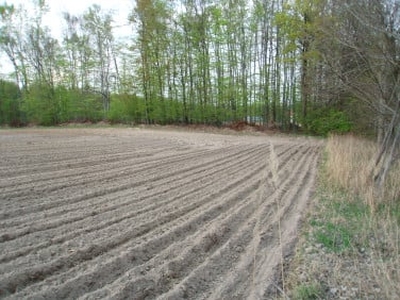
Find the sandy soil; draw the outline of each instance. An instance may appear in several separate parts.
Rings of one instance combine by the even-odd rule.
[[[279,292],[280,271],[295,242],[301,218],[312,195],[321,142],[306,138],[234,135],[135,128],[77,128],[45,129],[32,128],[0,131],[0,297],[14,299],[28,298],[43,299],[77,298],[82,299],[270,299]]]

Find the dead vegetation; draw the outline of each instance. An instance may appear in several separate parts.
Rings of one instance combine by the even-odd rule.
[[[327,181],[331,185],[339,189],[344,189],[353,195],[359,196],[372,211],[378,210],[378,206],[396,202],[400,196],[400,165],[398,161],[396,166],[392,166],[391,171],[387,177],[383,191],[382,199],[379,199],[374,195],[372,178],[369,177],[373,168],[374,156],[378,151],[378,147],[374,142],[362,139],[355,136],[333,136],[328,139],[327,150],[328,159],[326,161],[326,169],[325,176]]]
[[[291,299],[399,299],[400,266],[400,165],[393,166],[385,184],[384,197],[380,199],[374,197],[373,188],[369,176],[372,167],[369,163],[376,152],[376,144],[353,136],[331,136],[327,142],[324,162],[320,173],[318,193],[304,227],[296,253],[286,277],[287,289],[285,296]]]

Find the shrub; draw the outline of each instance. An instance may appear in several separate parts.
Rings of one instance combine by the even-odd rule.
[[[307,117],[305,118],[304,123],[306,130],[310,133],[322,136],[326,136],[330,133],[334,133],[341,134],[349,132],[352,130],[352,124],[345,113],[341,111],[332,108],[328,109],[324,108],[317,108],[310,111]]]

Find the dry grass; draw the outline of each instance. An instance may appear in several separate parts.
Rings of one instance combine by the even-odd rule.
[[[332,136],[328,138],[327,145],[327,154],[325,179],[336,188],[344,189],[353,195],[357,195],[365,200],[372,210],[374,211],[381,202],[390,203],[397,201],[400,197],[400,162],[393,166],[387,179],[384,191],[383,199],[378,199],[374,198],[372,179],[370,175],[373,167],[374,157],[378,150],[377,143],[350,135],[346,136]]]
[[[368,180],[367,175],[370,170],[370,162],[377,150],[375,144],[369,141],[365,141],[353,136],[345,136],[341,137],[337,136],[332,136],[328,138],[326,150],[328,155],[325,166],[325,179],[336,188],[343,188],[355,194],[364,194],[371,188],[367,184]]]
[[[393,166],[387,180],[383,199],[374,198],[370,177],[372,160],[377,150],[375,143],[352,136],[332,136],[327,140],[324,164],[320,173],[318,192],[298,245],[295,256],[290,266],[286,279],[288,295],[290,299],[400,299],[400,290],[398,286],[400,282],[400,164]]]

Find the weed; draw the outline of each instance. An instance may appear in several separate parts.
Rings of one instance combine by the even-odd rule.
[[[316,219],[311,219],[309,222],[310,225],[314,227],[320,226],[324,225],[322,224],[324,223]]]
[[[324,293],[322,287],[317,283],[314,283],[310,284],[306,284],[300,285],[296,287],[293,293],[293,299],[298,300],[306,300],[323,299]]]
[[[324,226],[316,231],[315,236],[316,242],[323,245],[328,251],[340,253],[347,249],[351,246],[352,235],[349,230],[342,225],[334,224],[327,222]]]

